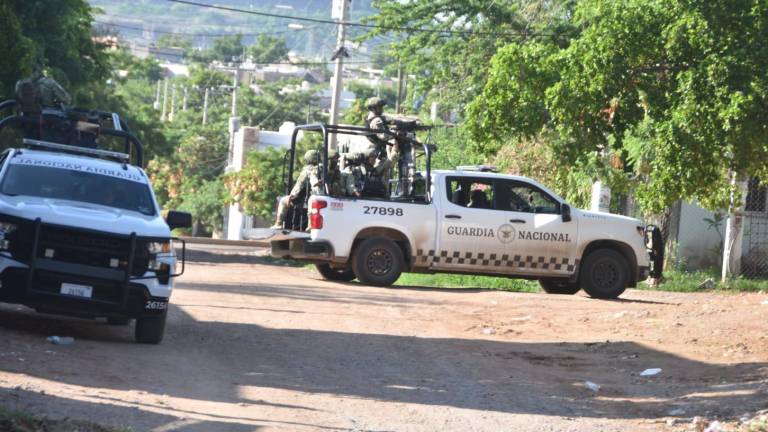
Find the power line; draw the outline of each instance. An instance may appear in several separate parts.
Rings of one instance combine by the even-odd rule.
[[[559,36],[558,34],[552,33],[532,33],[530,34],[522,32],[488,32],[468,30],[450,30],[430,29],[417,27],[397,26],[386,26],[356,22],[343,22],[344,25],[357,27],[406,32],[437,33],[461,35],[498,37],[503,36],[528,37],[549,36]],[[294,16],[263,12],[259,12],[217,5],[202,3],[186,0],[165,0],[169,2],[204,8],[207,8],[239,13],[269,17],[324,24],[340,24],[333,20]]]
[[[212,33],[192,33],[169,31],[163,30],[149,29],[141,27],[137,27],[114,23],[96,20],[93,22],[103,25],[138,31],[151,31],[155,33],[177,35],[181,36],[202,37],[216,37],[231,36],[239,34],[243,36],[254,36],[263,35],[284,34],[299,31],[308,30],[312,27],[305,27],[301,29],[293,29],[269,32],[249,33],[242,33],[240,32],[216,34]]]

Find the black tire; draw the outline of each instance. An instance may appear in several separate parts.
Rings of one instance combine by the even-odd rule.
[[[317,271],[321,274],[323,278],[327,280],[349,282],[356,278],[356,276],[352,269],[347,268],[345,269],[338,269],[332,268],[327,262],[322,264],[315,264]]]
[[[580,274],[580,285],[591,297],[601,299],[611,299],[619,297],[625,290],[629,283],[630,279],[629,266],[626,259],[617,251],[610,249],[598,249],[587,256],[582,264]]]
[[[107,317],[107,322],[109,325],[116,326],[125,326],[130,324],[132,319],[128,318],[114,317]]]
[[[399,278],[405,266],[404,261],[403,254],[399,246],[389,239],[378,237],[374,237],[363,240],[353,253],[352,269],[360,282],[367,285],[380,286],[390,286]]]
[[[137,342],[147,344],[159,344],[163,339],[167,315],[167,311],[160,316],[140,318],[136,319],[135,332],[135,338]]]
[[[542,290],[549,294],[570,295],[576,294],[581,288],[577,283],[572,283],[562,279],[540,279],[539,283]]]

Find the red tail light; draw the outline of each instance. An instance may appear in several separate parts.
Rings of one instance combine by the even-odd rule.
[[[310,217],[310,229],[323,229],[323,217],[320,212],[322,208],[326,208],[328,205],[327,201],[322,200],[315,200],[311,202]]]

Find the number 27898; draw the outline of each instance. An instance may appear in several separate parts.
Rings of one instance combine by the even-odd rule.
[[[403,216],[404,212],[402,208],[381,207],[375,206],[363,206],[363,213],[366,214],[376,215],[391,216]]]

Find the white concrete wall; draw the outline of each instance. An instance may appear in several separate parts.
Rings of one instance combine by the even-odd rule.
[[[714,267],[719,268],[721,264],[722,238],[714,228],[710,228],[710,224],[704,219],[715,219],[715,214],[691,203],[683,202],[681,206],[681,211],[678,235],[678,257],[686,263],[688,269],[695,270]],[[719,228],[721,234],[725,234],[725,221],[724,219]]]

